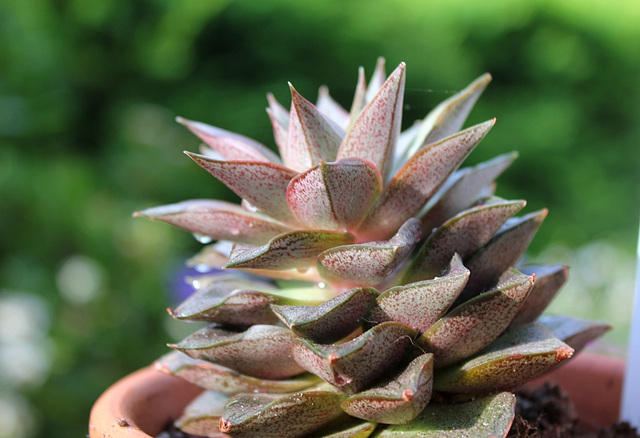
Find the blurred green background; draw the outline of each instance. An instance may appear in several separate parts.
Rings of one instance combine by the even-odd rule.
[[[85,436],[91,404],[108,385],[167,351],[165,344],[181,334],[164,310],[170,304],[182,261],[201,246],[186,232],[130,216],[136,209],[198,197],[233,198],[231,193],[182,154],[182,149],[197,150],[198,141],[172,120],[177,115],[210,123],[274,146],[265,107],[265,94],[272,90],[280,101],[289,104],[287,81],[291,81],[302,94],[315,101],[318,86],[326,83],[337,100],[349,107],[360,64],[371,74],[377,56],[386,56],[389,71],[402,60],[408,65],[404,121],[406,126],[486,70],[495,78],[472,114],[469,124],[497,116],[498,124],[468,160],[475,163],[514,149],[521,153],[517,163],[499,180],[498,195],[529,200],[527,211],[549,206],[550,214],[531,247],[532,259],[573,265],[571,282],[551,310],[607,320],[617,327],[606,340],[623,349],[627,338],[638,222],[640,114],[640,6],[637,0],[474,1],[375,0],[351,1],[248,0],[204,1],[135,0],[2,0],[0,12],[0,438]]]

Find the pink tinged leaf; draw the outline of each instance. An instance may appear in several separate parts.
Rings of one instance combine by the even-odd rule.
[[[383,238],[399,227],[402,222],[418,213],[427,202],[444,183],[451,173],[458,168],[467,156],[484,137],[495,123],[494,119],[465,130],[438,143],[430,144],[416,153],[396,174],[377,199],[359,228],[359,233],[369,240]]]
[[[317,104],[317,109],[325,116],[343,130],[347,129],[350,117],[349,113],[338,103],[330,96],[328,87],[322,85],[319,90],[319,94]]]
[[[330,343],[340,340],[359,328],[361,319],[374,303],[379,293],[374,289],[368,288],[356,288],[335,297],[318,306],[303,306],[273,305],[272,309],[285,325],[291,329],[297,335],[311,340],[318,343]]]
[[[510,326],[533,322],[541,315],[556,295],[559,290],[568,279],[568,266],[560,265],[555,265],[551,266],[536,266],[520,268],[521,272],[530,275],[536,274],[536,279],[535,284],[531,292],[519,310],[518,313],[512,322]]]
[[[377,60],[375,69],[368,86],[366,92],[366,102],[368,103],[372,101],[383,86],[386,80],[385,59],[386,58],[380,57]]]
[[[287,201],[290,209],[299,222],[307,227],[319,229],[347,230],[355,227],[362,218],[376,197],[381,192],[382,180],[379,171],[369,162],[358,159],[344,159],[331,163],[322,163],[293,178],[287,189]]]
[[[236,161],[250,161],[269,162],[280,164],[281,162],[280,158],[264,145],[247,137],[199,122],[193,121],[178,117],[176,120],[198,136],[201,140],[227,160]]]
[[[318,389],[290,394],[271,395],[265,394],[241,394],[231,399],[225,408],[219,424],[219,430],[236,438],[296,438],[306,436],[329,423],[341,415],[340,403],[345,396],[332,391]]]
[[[255,325],[243,332],[232,331],[212,325],[204,328],[193,334],[177,344],[173,344],[169,346],[188,355],[193,358],[208,361],[212,363],[231,368],[240,373],[256,377],[271,379],[280,379],[287,378],[300,374],[304,371],[293,359],[291,355],[291,347],[296,336],[287,329],[271,325]]]
[[[441,438],[478,437],[506,438],[508,434],[515,416],[516,396],[508,391],[481,398],[475,398],[471,401],[460,403],[430,403],[426,408],[415,420],[403,425],[392,425],[383,430],[375,438],[402,438],[406,437]]]
[[[447,221],[429,236],[415,257],[405,277],[405,282],[412,282],[432,278],[440,273],[456,252],[464,261],[488,242],[506,221],[525,206],[526,202],[521,200],[513,201],[506,201],[499,198],[490,198],[483,203],[462,212]]]
[[[276,236],[264,245],[256,247],[236,244],[233,248],[226,268],[283,269],[304,268],[315,264],[317,255],[331,247],[352,243],[355,239],[351,234],[340,232],[309,230],[311,231],[294,231]]]
[[[544,315],[538,319],[538,323],[542,324],[553,333],[553,335],[574,349],[576,354],[580,351],[589,343],[598,338],[608,331],[612,329],[611,325],[599,322],[582,320],[566,316]]]
[[[229,397],[213,391],[204,391],[187,405],[181,417],[175,422],[175,426],[185,433],[212,438],[224,438],[230,436],[218,431],[219,418],[222,414]]]
[[[349,123],[347,127],[347,131],[349,130],[366,104],[366,81],[365,77],[364,68],[360,67],[358,71],[358,79],[354,96],[352,104],[350,111],[350,119]]]
[[[497,289],[485,293],[455,308],[437,322],[417,340],[418,346],[435,354],[436,368],[441,368],[459,361],[479,351],[491,343],[506,329],[533,286],[534,278],[519,273],[514,270],[498,285]]]
[[[299,391],[322,382],[318,377],[310,373],[306,373],[287,379],[266,379],[249,376],[225,367],[202,360],[194,359],[180,352],[175,351],[162,357],[155,362],[154,367],[164,373],[174,375],[203,388],[229,396],[241,393],[257,392],[268,393],[281,393]]]
[[[292,178],[296,176],[297,172],[277,164],[253,161],[218,161],[202,155],[184,152],[200,166],[222,182],[239,196],[249,202],[261,211],[275,219],[286,223],[294,221],[286,201],[286,189]]]
[[[566,344],[554,337],[552,333],[540,324],[527,324],[510,329],[488,347],[469,360],[437,372],[434,381],[434,390],[442,392],[469,394],[481,394],[504,390],[512,390],[533,379],[551,370],[560,363],[573,355],[574,350]]]
[[[372,286],[378,284],[391,274],[410,253],[412,249],[419,240],[421,235],[420,228],[420,220],[412,218],[402,225],[395,236],[387,241],[373,242],[334,247],[323,252],[318,256],[318,267],[320,274],[330,282],[341,282],[347,284],[352,284]]]
[[[420,356],[413,360],[398,376],[383,384],[361,392],[351,396],[342,402],[341,407],[348,414],[354,417],[369,421],[386,424],[401,424],[409,422],[418,416],[428,404],[432,394],[433,372],[433,355],[428,353]]]
[[[275,141],[282,159],[285,164],[289,162],[287,155],[288,141],[288,135],[289,111],[284,108],[275,98],[271,92],[266,95],[270,106],[266,110],[272,125]]]
[[[417,334],[411,328],[395,322],[385,322],[374,327],[353,340],[340,344],[317,344],[302,338],[297,339],[293,347],[293,355],[296,361],[305,369],[313,373],[345,393],[353,394],[367,387],[383,376],[397,365],[405,352],[411,344],[413,337]]]
[[[371,311],[367,317],[367,321],[378,323],[386,321],[396,321],[411,327],[420,332],[426,331],[440,318],[444,315],[462,290],[469,276],[469,271],[463,266],[459,256],[455,255],[451,260],[448,268],[442,277],[394,287],[385,291],[378,297],[376,306]]]
[[[134,213],[134,216],[145,216],[151,219],[163,221],[188,231],[209,237],[214,240],[227,240],[253,244],[260,244],[277,235],[290,230],[290,228],[278,223],[259,213],[251,213],[236,205],[227,202],[214,200],[190,200],[168,205],[152,208]]]
[[[466,300],[476,295],[486,288],[492,286],[507,269],[515,264],[524,253],[547,214],[547,208],[518,218],[511,218],[485,246],[477,251],[466,263],[471,275],[467,284],[459,299],[461,301]]]
[[[423,223],[423,231],[426,235],[430,234],[432,229],[441,225],[448,219],[469,207],[496,178],[513,163],[517,157],[517,152],[501,155],[489,161],[455,172],[430,201],[425,207],[425,213],[420,215]]]
[[[338,159],[355,157],[369,160],[378,168],[384,177],[390,171],[394,148],[400,131],[406,67],[402,62],[391,75],[377,94],[360,113],[347,133],[340,146],[337,157]]]
[[[205,246],[196,254],[187,260],[186,264],[188,267],[197,269],[204,271],[223,267],[228,261],[228,253],[224,249],[228,243],[230,250],[231,242],[222,241],[215,244]]]
[[[394,174],[403,166],[405,162],[407,157],[404,157],[403,153],[414,140],[418,133],[422,124],[422,121],[415,121],[411,127],[401,132],[398,138],[396,146],[394,152],[392,174]]]
[[[289,111],[285,107],[280,104],[272,93],[267,93],[267,99],[269,104],[269,108],[275,119],[279,124],[287,130],[290,116]]]

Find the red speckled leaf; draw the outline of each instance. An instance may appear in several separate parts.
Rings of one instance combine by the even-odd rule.
[[[268,148],[260,143],[247,137],[212,126],[204,123],[193,121],[178,117],[176,120],[187,128],[201,139],[206,144],[227,160],[242,161],[253,161],[281,163],[280,158]]]
[[[318,257],[318,269],[322,276],[331,282],[340,282],[371,286],[378,284],[391,274],[410,253],[414,245],[420,240],[420,221],[412,217],[401,227],[393,238],[387,241],[334,247],[321,253]]]
[[[294,231],[276,236],[263,246],[255,247],[236,244],[232,250],[228,263],[225,267],[230,268],[280,269],[291,269],[315,265],[317,255],[327,249],[335,246],[348,244],[353,242],[354,238],[351,234],[338,232],[310,230],[312,231]]]
[[[271,379],[279,379],[286,378],[299,374],[304,371],[293,359],[291,355],[291,346],[296,336],[290,331],[282,327],[267,325],[255,325],[243,332],[232,331],[212,325],[198,331],[177,344],[169,345],[173,348],[186,354],[195,359],[205,360],[220,365],[231,368],[241,373],[256,377]]]
[[[465,264],[471,272],[469,280],[459,299],[459,303],[476,295],[486,288],[491,287],[507,269],[514,265],[524,253],[547,214],[547,210],[543,209],[518,218],[511,218],[485,246],[477,251],[469,260],[465,260]]]
[[[439,320],[417,340],[418,345],[435,355],[436,367],[440,368],[456,362],[481,350],[495,340],[508,326],[522,303],[526,298],[534,283],[534,278],[519,273],[513,269],[498,286],[495,290],[487,292],[455,308],[445,316]]]
[[[237,205],[223,201],[211,200],[190,200],[173,204],[155,207],[134,213],[134,216],[145,216],[151,219],[163,221],[188,231],[209,237],[213,240],[227,240],[252,244],[260,244],[279,234],[291,229],[272,220],[266,216],[259,213],[251,213]]]
[[[351,396],[342,402],[341,406],[344,411],[352,416],[369,421],[386,424],[402,424],[410,421],[420,414],[430,401],[432,393],[433,371],[433,355],[429,353],[420,356],[415,359],[397,376],[390,381]]]
[[[349,113],[337,102],[333,99],[329,93],[329,89],[325,86],[319,87],[318,100],[316,106],[319,111],[331,121],[342,129],[346,129],[348,125],[350,117]]]
[[[489,161],[481,163],[475,166],[461,169],[453,174],[425,207],[425,213],[420,215],[423,223],[423,234],[428,235],[435,228],[440,226],[447,220],[470,206],[480,195],[484,189],[488,186],[505,170],[514,162],[518,155],[515,151],[508,154],[501,155]]]
[[[348,230],[357,225],[381,190],[382,180],[379,171],[369,162],[358,159],[345,159],[330,163],[322,163],[293,178],[287,189],[287,202],[294,215],[300,223],[308,227],[318,229]]]
[[[383,176],[390,170],[394,147],[400,131],[406,67],[402,62],[391,75],[384,85],[376,95],[359,114],[343,140],[337,155],[337,159],[357,157],[369,160],[378,168]]]
[[[492,344],[474,357],[467,361],[437,372],[434,381],[434,390],[442,392],[473,394],[480,394],[504,390],[512,390],[533,379],[549,371],[564,360],[570,358],[573,353],[573,349],[552,335],[550,331],[539,324],[526,324],[512,329],[506,332]]]
[[[271,393],[281,393],[299,391],[322,382],[318,377],[310,373],[306,373],[287,379],[264,379],[245,375],[231,369],[202,360],[194,359],[178,351],[167,354],[157,360],[154,365],[156,369],[165,373],[177,376],[200,387],[230,396],[240,393],[256,392]]]
[[[181,417],[175,422],[175,426],[185,433],[212,438],[225,438],[230,436],[218,431],[219,419],[229,398],[228,396],[212,391],[205,391],[187,405]]]
[[[440,273],[456,252],[464,260],[488,242],[505,222],[525,206],[526,201],[506,201],[499,198],[490,198],[484,202],[460,213],[447,221],[433,233],[429,237],[421,247],[405,277],[405,282],[412,282],[432,278]]]
[[[374,289],[368,288],[358,288],[342,293],[320,305],[314,306],[273,305],[272,309],[285,325],[298,335],[319,343],[331,343],[339,340],[347,336],[359,327],[361,319],[373,304],[379,293]]]
[[[287,165],[291,168],[300,172],[304,171],[318,164],[322,161],[334,161],[342,139],[342,135],[334,127],[318,110],[314,105],[302,97],[290,84],[292,99],[288,135]]]
[[[431,144],[423,148],[410,158],[407,162],[396,174],[377,199],[367,216],[359,228],[359,232],[366,240],[376,240],[387,236],[396,229],[408,218],[416,215],[433,195],[473,149],[484,137],[494,124],[495,119],[465,130],[437,143]]]
[[[411,343],[416,333],[411,328],[395,322],[385,322],[374,327],[353,340],[340,344],[317,344],[302,338],[297,339],[293,347],[293,354],[296,361],[305,369],[313,373],[345,393],[353,394],[367,387],[396,366]]]
[[[469,276],[469,271],[463,266],[459,256],[455,255],[451,260],[448,268],[442,277],[395,287],[387,290],[378,297],[376,305],[367,317],[367,321],[378,323],[385,321],[397,321],[413,328],[420,332],[426,331],[433,323],[444,315],[462,290]]]
[[[403,425],[392,425],[381,431],[375,438],[404,438],[409,437],[432,438],[481,438],[488,437],[493,438],[506,437],[511,427],[515,415],[516,395],[507,392],[503,392],[489,396],[462,403],[430,403],[426,408],[415,420]]]
[[[612,329],[611,325],[599,322],[587,321],[566,316],[544,315],[537,319],[539,323],[543,325],[551,331],[553,335],[570,346],[577,353],[583,349],[588,343],[598,338],[608,331]]]
[[[249,202],[264,213],[278,220],[285,222],[290,222],[294,221],[286,201],[286,189],[291,179],[297,175],[295,171],[273,163],[250,161],[225,161],[215,160],[202,155],[184,152],[199,165],[226,185],[239,196]]]
[[[319,389],[291,394],[270,395],[266,394],[241,394],[232,398],[225,408],[219,424],[220,430],[236,438],[295,438],[305,436],[331,422],[342,414],[340,404],[345,396],[332,391]]]
[[[544,311],[563,285],[568,279],[568,266],[562,265],[554,265],[552,266],[541,266],[519,267],[520,271],[527,275],[536,275],[536,279],[535,284],[531,292],[519,310],[511,325],[513,326],[526,323],[534,322]]]
[[[366,104],[366,82],[364,68],[360,67],[358,71],[358,79],[353,100],[352,105],[350,109],[350,118],[347,130],[351,127]]]

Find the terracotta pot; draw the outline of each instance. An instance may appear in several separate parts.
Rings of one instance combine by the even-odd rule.
[[[202,389],[178,378],[163,374],[151,367],[147,367],[124,378],[108,389],[96,402],[91,413],[89,429],[89,438],[144,438],[153,437],[160,433],[169,423],[180,415],[183,409]],[[594,430],[609,426],[618,420],[623,377],[625,369],[625,360],[587,352],[583,352],[569,362],[548,375],[529,383],[528,385],[539,385],[546,381],[551,381],[556,383],[569,393],[581,418],[582,424]]]

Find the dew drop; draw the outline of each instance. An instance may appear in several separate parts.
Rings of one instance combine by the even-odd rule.
[[[240,234],[240,230],[237,228],[232,228],[231,227],[230,232],[233,236],[236,236]]]
[[[202,285],[200,281],[196,280],[195,279],[192,283],[193,288],[197,290],[201,288]]]
[[[322,289],[326,288],[326,284],[323,282],[319,282],[318,284],[317,282],[317,287],[321,289]]]
[[[199,242],[203,244],[208,244],[212,242],[214,240],[209,236],[197,233],[193,233],[194,238]]]

